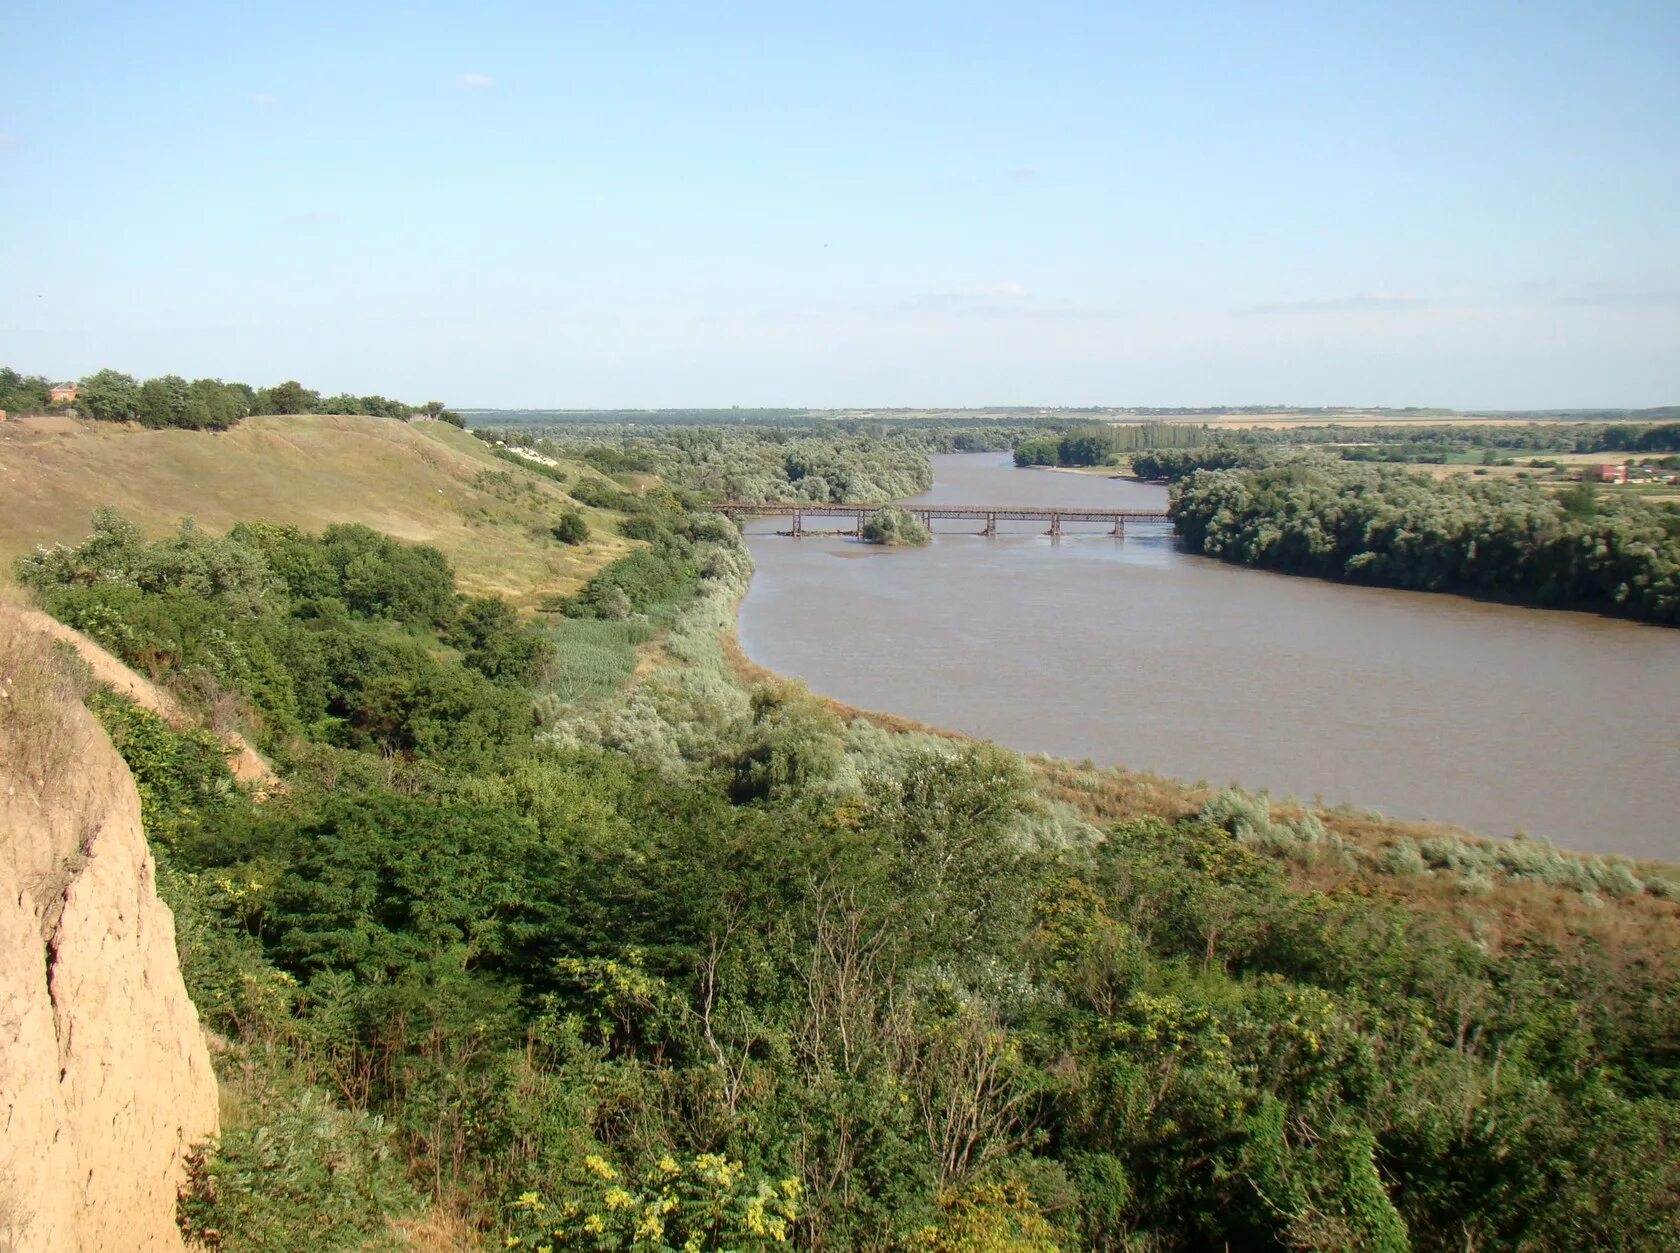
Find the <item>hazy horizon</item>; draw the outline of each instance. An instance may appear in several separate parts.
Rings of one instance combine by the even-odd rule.
[[[1599,5],[1295,4],[723,4],[294,5],[255,11],[192,0],[145,9],[99,0],[15,11],[0,23],[13,57],[0,97],[0,364],[67,378],[108,366],[143,375],[171,372],[502,408],[1129,406],[1194,406],[1262,395],[1290,404],[1484,409],[1641,408],[1680,402],[1680,77],[1680,5],[1629,1]]]

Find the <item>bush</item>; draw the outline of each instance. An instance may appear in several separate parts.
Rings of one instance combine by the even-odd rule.
[[[192,1247],[270,1253],[293,1253],[297,1250],[359,1250],[382,1247],[390,1218],[419,1208],[419,1199],[406,1180],[402,1161],[393,1151],[382,1118],[337,1109],[323,1093],[286,1073],[272,1058],[257,1058],[256,1077],[246,1081],[241,1122],[225,1129],[219,1143],[195,1146],[186,1159],[187,1177],[178,1194],[177,1224]]]
[[[864,526],[862,534],[864,540],[869,543],[888,546],[925,546],[932,540],[931,532],[928,526],[908,510],[895,506],[884,506],[869,517]]]
[[[569,545],[580,545],[588,539],[590,532],[588,524],[579,510],[572,508],[564,511],[551,529],[556,540]]]

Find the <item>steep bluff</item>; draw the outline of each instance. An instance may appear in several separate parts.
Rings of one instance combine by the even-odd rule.
[[[177,964],[173,916],[157,896],[134,781],[103,730],[81,704],[75,681],[47,635],[11,608],[0,605],[0,1251],[165,1250],[183,1247],[174,1224],[175,1193],[187,1147],[217,1131],[216,1085],[199,1023]]]

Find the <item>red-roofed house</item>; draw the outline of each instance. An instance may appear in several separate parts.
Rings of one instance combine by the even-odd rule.
[[[55,404],[73,403],[78,397],[78,385],[73,381],[53,387],[50,392],[50,403]]]

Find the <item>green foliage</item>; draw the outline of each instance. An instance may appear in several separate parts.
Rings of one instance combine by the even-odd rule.
[[[214,734],[195,728],[173,729],[164,718],[106,690],[100,690],[88,697],[88,705],[102,723],[117,750],[134,775],[141,802],[142,821],[149,840],[170,849],[188,835],[225,814],[234,802],[235,786],[227,764],[228,749]]]
[[[1118,823],[1099,835],[1046,801],[1025,762],[998,749],[851,725],[799,689],[741,690],[719,643],[751,569],[735,528],[660,495],[638,516],[646,546],[599,576],[548,634],[559,663],[538,676],[536,636],[495,599],[458,599],[440,562],[354,528],[316,537],[269,527],[148,542],[111,514],[86,545],[32,558],[22,570],[47,603],[171,678],[214,677],[314,745],[294,746],[285,787],[259,806],[229,781],[219,744],[103,696],[94,703],[137,776],[191,995],[228,1046],[222,1070],[243,1086],[218,1148],[194,1158],[180,1213],[194,1239],[228,1248],[363,1248],[429,1198],[511,1248],[858,1247],[938,1250],[1673,1247],[1680,1234],[1680,1074],[1675,1047],[1680,987],[1671,964],[1620,961],[1578,940],[1480,944],[1377,891],[1314,892],[1291,882],[1300,862],[1351,855],[1314,818],[1230,789],[1187,820]],[[1424,840],[1382,853],[1392,873],[1569,885],[1606,903],[1665,888],[1621,861],[1568,858],[1543,845]],[[640,645],[660,633],[673,664],[619,690]],[[544,734],[529,737],[532,679],[547,687]]]
[[[907,1248],[934,1253],[1059,1253],[1066,1246],[1063,1234],[1046,1220],[1026,1190],[1015,1183],[984,1182],[939,1197],[937,1220],[915,1234]]]
[[[449,565],[437,550],[399,544],[362,526],[334,526],[319,537],[265,524],[245,524],[214,538],[185,521],[176,537],[149,543],[122,517],[106,509],[96,514],[94,534],[84,545],[40,551],[18,562],[18,576],[61,619],[95,637],[132,665],[160,677],[173,676],[188,700],[229,691],[251,703],[272,743],[296,734],[347,746],[443,760],[468,767],[485,763],[519,740],[531,725],[526,688],[540,672],[548,646],[539,632],[518,625],[507,607],[489,599],[458,602]],[[458,662],[444,656],[445,640],[462,650]]]
[[[1216,470],[1265,463],[1269,455],[1259,450],[1221,446],[1205,446],[1186,448],[1157,449],[1136,453],[1131,458],[1132,471],[1138,478],[1175,482],[1199,469]]]
[[[1680,516],[1635,501],[1599,502],[1587,491],[1560,502],[1532,484],[1460,477],[1433,480],[1401,471],[1314,459],[1291,459],[1252,469],[1194,473],[1174,487],[1170,504],[1177,528],[1191,549],[1229,561],[1374,585],[1521,598],[1552,606],[1594,608],[1660,622],[1680,623]]]
[[[663,534],[649,547],[636,550],[598,572],[565,607],[570,616],[621,619],[633,614],[656,615],[668,610],[685,597],[699,571],[693,543],[679,534]]]
[[[534,1191],[522,1194],[510,1204],[510,1232],[502,1243],[509,1249],[628,1249],[642,1250],[701,1249],[766,1250],[785,1245],[799,1216],[800,1181],[794,1176],[775,1182],[750,1176],[743,1163],[705,1152],[684,1160],[665,1152],[640,1179],[628,1178],[602,1156],[588,1155],[568,1199],[551,1204]]]
[[[1056,466],[1095,466],[1120,464],[1129,453],[1135,457],[1149,455],[1149,450],[1180,449],[1202,444],[1206,438],[1205,427],[1158,422],[1078,427],[1058,437],[1042,436],[1024,440],[1015,447],[1014,462],[1019,467],[1047,465]]]
[[[549,642],[538,629],[522,625],[506,602],[494,597],[480,597],[464,600],[445,637],[461,651],[463,663],[489,678],[521,688],[527,688],[537,684],[551,650]]]
[[[563,618],[548,629],[552,645],[547,673],[539,697],[539,707],[547,707],[552,715],[558,706],[568,706],[617,691],[636,669],[638,647],[653,640],[657,629],[645,619],[609,618]]]
[[[866,542],[886,546],[924,546],[931,542],[932,535],[929,526],[909,510],[894,506],[884,506],[870,515],[863,526],[862,537]]]
[[[101,421],[131,421],[139,417],[140,395],[139,385],[133,377],[107,368],[80,380],[76,403],[79,410],[88,416]]]
[[[581,512],[575,509],[568,509],[562,512],[552,529],[553,536],[561,542],[570,545],[579,545],[589,538],[589,527]]]
[[[206,378],[190,382],[179,376],[167,375],[140,381],[129,375],[106,368],[80,380],[75,407],[82,415],[101,421],[136,421],[151,429],[223,430],[252,414],[358,414],[403,419],[418,412],[462,428],[465,420],[436,400],[418,408],[383,396],[340,395],[324,398],[293,380],[258,390],[246,384]],[[51,383],[40,376],[24,376],[9,368],[0,368],[0,409],[15,414],[41,412],[49,408]]]
[[[8,367],[0,367],[0,409],[13,416],[46,411],[50,403],[51,382],[43,376],[25,376]]]
[[[238,1124],[225,1129],[217,1144],[196,1147],[186,1158],[186,1179],[180,1188],[177,1222],[191,1247],[271,1253],[296,1253],[300,1250],[345,1251],[396,1247],[388,1221],[419,1209],[419,1202],[381,1118],[337,1109],[322,1091],[301,1082],[273,1059],[259,1055],[242,1086],[246,1107]]]
[[[678,488],[723,499],[800,501],[882,501],[924,492],[932,483],[928,453],[945,449],[950,442],[923,432],[897,432],[883,436],[753,429],[692,427],[640,428],[609,443],[601,443],[594,428],[556,427],[533,428],[547,450],[587,460],[606,473],[653,473]],[[583,503],[620,509],[619,497],[601,488],[580,483],[572,494]],[[532,440],[512,432],[498,432],[503,438]]]

